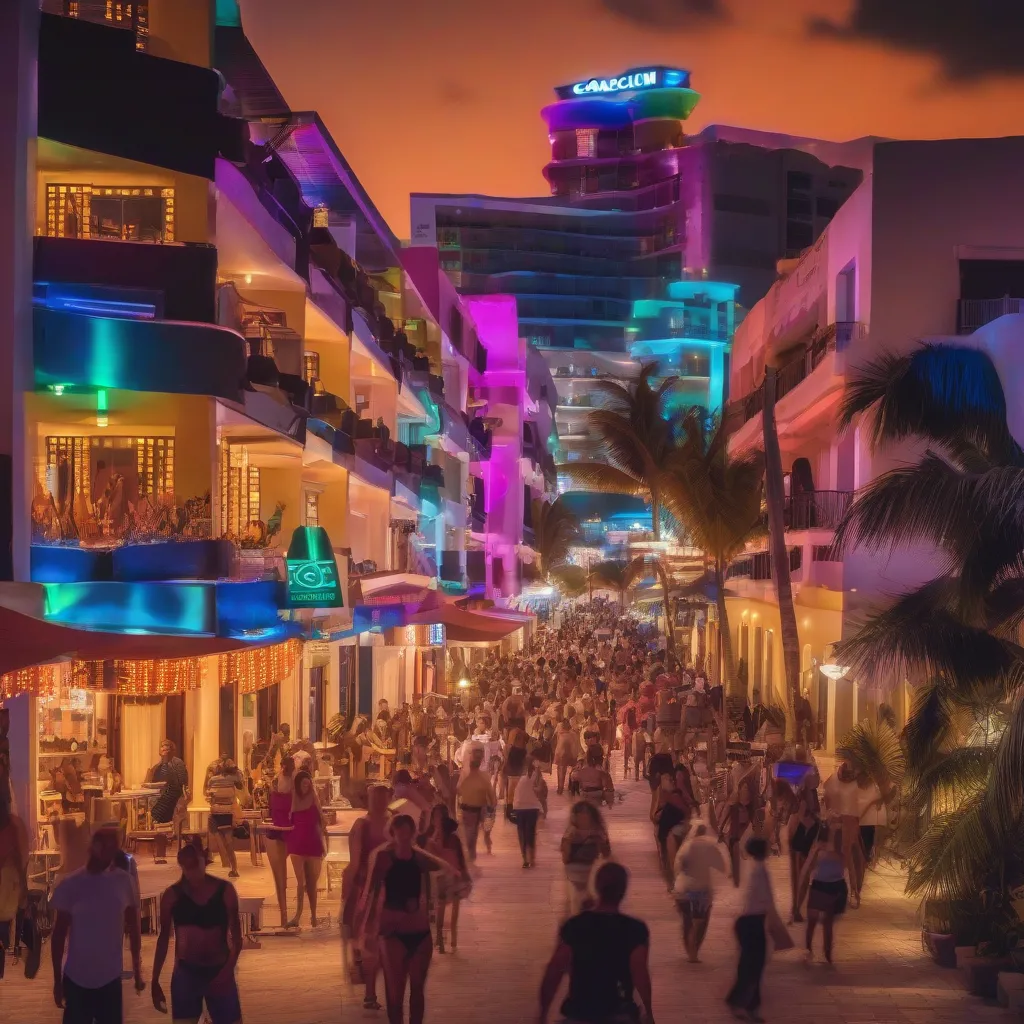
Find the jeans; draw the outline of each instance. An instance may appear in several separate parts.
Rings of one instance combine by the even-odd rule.
[[[63,981],[64,1003],[63,1024],[123,1024],[122,981],[118,978],[99,988],[88,988],[78,985],[65,975]]]
[[[540,811],[536,809],[515,811],[520,850],[525,861],[535,851],[537,824]]]
[[[726,1000],[729,1005],[750,1012],[756,1011],[760,1005],[760,984],[766,962],[767,944],[765,928],[766,915],[746,915],[738,918],[735,923],[735,933],[740,946],[740,953],[736,981],[729,993]]]

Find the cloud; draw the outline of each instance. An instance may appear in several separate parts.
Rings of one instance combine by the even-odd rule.
[[[722,0],[598,0],[603,7],[616,16],[644,27],[673,29],[701,27],[728,19],[728,12]]]
[[[464,83],[453,79],[442,79],[438,85],[438,91],[441,101],[446,104],[454,106],[462,106],[472,102],[476,99],[478,94],[470,87]]]
[[[1020,0],[857,0],[847,20],[814,19],[809,24],[810,33],[848,40],[880,43],[891,48],[930,55],[940,59],[943,76],[950,80],[970,80],[996,75],[1024,75],[1024,2]]]

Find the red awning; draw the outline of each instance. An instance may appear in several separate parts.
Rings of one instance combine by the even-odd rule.
[[[427,610],[422,610],[406,619],[406,625],[423,625],[444,624],[447,642],[454,643],[497,642],[522,627],[523,623],[460,609],[453,604],[447,604]]]
[[[76,629],[26,615],[6,607],[0,607],[0,675],[57,659],[71,656],[84,661],[121,660],[144,660],[201,657],[222,654],[263,645],[257,642],[228,638],[172,635],[150,635],[103,632]],[[268,638],[267,643],[280,642],[280,637]]]

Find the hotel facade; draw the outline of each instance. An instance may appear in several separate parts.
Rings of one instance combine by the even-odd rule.
[[[433,260],[404,252],[316,113],[290,110],[247,40],[235,2],[160,0],[123,5],[17,0],[2,10],[5,252],[0,268],[0,508],[0,636],[0,700],[8,713],[10,774],[17,806],[30,821],[46,815],[50,777],[70,757],[83,772],[111,764],[130,787],[141,783],[165,736],[175,741],[194,781],[222,754],[243,763],[286,721],[295,736],[321,742],[378,706],[451,691],[448,655],[458,644],[521,643],[530,617],[466,609],[467,602],[502,605],[517,596],[530,549],[530,501],[555,493],[553,464],[530,439],[551,431],[553,387],[545,364],[528,363],[515,330],[515,299],[477,319]],[[509,381],[490,377],[490,359],[515,364],[516,417],[492,415],[492,384],[507,405]],[[507,485],[517,492],[501,509],[493,494]]]
[[[1024,293],[1024,205],[1017,167],[1024,154],[1024,138],[878,143],[871,172],[834,217],[817,242],[796,259],[781,263],[778,281],[748,313],[733,339],[728,417],[732,452],[762,446],[762,386],[766,365],[777,369],[777,424],[786,480],[786,537],[801,648],[801,683],[815,711],[819,745],[830,751],[853,724],[873,716],[884,700],[905,723],[911,700],[910,682],[855,678],[832,658],[832,645],[855,628],[872,609],[939,574],[929,551],[900,549],[888,558],[864,549],[836,550],[833,532],[857,490],[916,453],[899,449],[875,450],[859,420],[842,432],[837,427],[839,405],[850,374],[880,355],[908,353],[922,341],[947,340],[984,348],[992,355],[1009,397],[1021,383],[1021,297]],[[728,604],[735,656],[745,660],[749,688],[784,706],[787,699],[771,556],[763,539],[735,560],[728,573]],[[1024,434],[1015,412],[1011,426],[1019,440]]]

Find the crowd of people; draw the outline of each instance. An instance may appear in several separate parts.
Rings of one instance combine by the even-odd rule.
[[[660,870],[678,910],[686,959],[697,963],[709,923],[719,874],[739,889],[740,911],[733,926],[740,955],[728,1003],[736,1016],[757,1021],[767,949],[792,946],[788,925],[804,923],[808,958],[820,924],[826,962],[832,960],[835,919],[856,905],[871,855],[874,823],[883,816],[887,795],[844,763],[823,786],[812,751],[801,745],[784,745],[776,716],[755,700],[730,729],[721,688],[665,653],[644,623],[618,617],[614,607],[596,604],[541,633],[530,653],[502,658],[493,652],[470,668],[463,702],[426,709],[380,709],[390,720],[432,722],[434,735],[410,736],[406,753],[396,746],[392,780],[367,785],[366,814],[351,830],[351,859],[343,881],[343,926],[354,980],[364,985],[364,1008],[376,1010],[378,970],[383,976],[389,1023],[401,1024],[408,993],[410,1024],[423,1020],[425,983],[432,955],[457,949],[460,903],[472,892],[479,855],[492,852],[491,832],[499,816],[515,823],[524,871],[537,864],[537,830],[554,798],[568,799],[568,823],[559,845],[565,880],[564,922],[542,984],[540,1013],[545,1020],[563,976],[571,976],[563,1015],[582,1024],[609,1024],[651,1012],[646,925],[619,912],[628,884],[628,870],[616,861],[606,817],[632,783],[646,778],[651,792],[650,817]],[[766,863],[784,852],[791,868],[788,918],[773,890]]]
[[[565,883],[563,918],[539,993],[539,1018],[546,1021],[564,978],[569,988],[561,1013],[570,1024],[624,1024],[653,1014],[647,925],[621,911],[632,871],[661,877],[678,912],[686,959],[698,964],[719,886],[731,883],[739,890],[734,932],[740,954],[727,1005],[739,1019],[759,1020],[761,982],[768,949],[793,946],[788,925],[805,924],[804,943],[809,958],[820,926],[825,961],[832,962],[836,919],[858,903],[889,795],[845,763],[823,784],[810,749],[775,741],[771,717],[748,712],[731,727],[720,688],[665,653],[654,631],[598,602],[539,634],[529,653],[502,657],[494,652],[470,668],[462,702],[438,700],[392,710],[382,702],[373,734],[395,744],[394,723],[418,722],[425,731],[396,746],[389,778],[365,781],[342,881],[342,936],[347,978],[362,987],[364,1009],[377,1011],[380,976],[390,1024],[417,1024],[424,1021],[427,978],[433,955],[458,950],[461,905],[472,893],[499,819],[514,823],[524,873],[538,865],[538,829],[557,798],[566,801],[567,823],[558,846]],[[120,1021],[122,935],[129,934],[136,987],[143,988],[138,941],[138,887],[110,829],[96,832],[85,868],[68,876],[54,891],[54,996],[68,1023]],[[241,948],[237,896],[231,882],[212,876],[200,847],[185,845],[178,856],[182,879],[165,892],[150,988],[155,1007],[168,1008],[160,980],[172,932],[176,939],[169,998],[174,1019],[197,1019],[204,1006],[214,1024],[241,1019],[234,970]],[[318,925],[317,882],[326,846],[323,819],[306,763],[284,751],[266,776],[269,822],[265,835],[284,927],[296,926],[308,901],[313,925]],[[658,861],[619,863],[607,821],[623,796],[644,801]],[[789,864],[788,922],[772,887],[768,858],[783,853]],[[287,914],[286,863],[299,883],[295,916]]]

